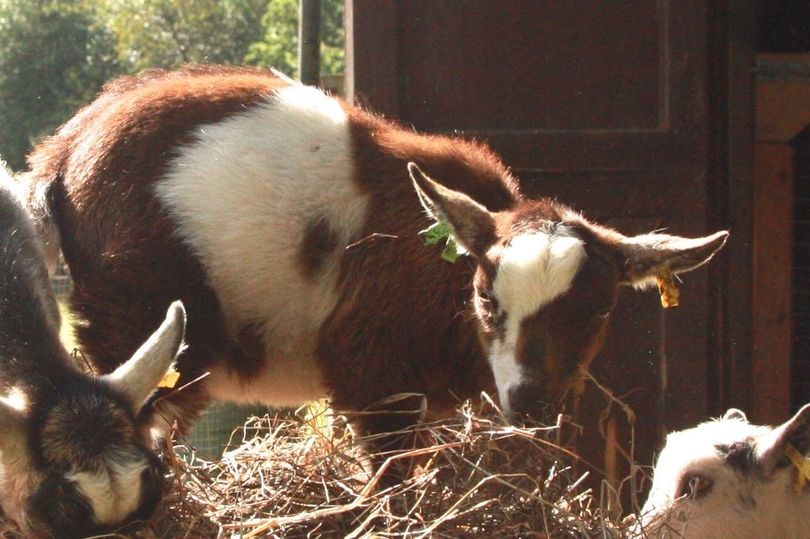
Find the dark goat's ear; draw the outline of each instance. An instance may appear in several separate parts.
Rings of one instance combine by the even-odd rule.
[[[481,257],[497,240],[494,216],[483,206],[464,193],[450,189],[427,176],[416,164],[411,162],[407,166],[419,199],[426,211],[434,220],[447,223],[451,228],[453,237],[466,251],[477,257]]]

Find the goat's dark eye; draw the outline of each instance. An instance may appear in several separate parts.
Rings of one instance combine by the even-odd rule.
[[[697,474],[691,474],[684,477],[678,497],[690,497],[694,499],[700,499],[710,492],[713,486],[713,480],[703,475]]]
[[[611,309],[605,309],[600,311],[596,314],[596,318],[602,319],[606,319],[611,315],[612,311]]]

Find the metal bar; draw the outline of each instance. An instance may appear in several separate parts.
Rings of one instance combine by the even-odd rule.
[[[320,0],[300,0],[299,9],[299,36],[298,59],[300,79],[304,84],[317,85],[320,81],[320,29],[321,9]]]

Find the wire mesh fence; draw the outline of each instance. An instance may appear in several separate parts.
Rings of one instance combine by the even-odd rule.
[[[59,263],[53,276],[50,277],[51,285],[55,295],[60,302],[66,301],[72,288],[72,281],[67,266],[63,263]]]

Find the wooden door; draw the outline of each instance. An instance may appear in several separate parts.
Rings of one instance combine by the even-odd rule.
[[[684,236],[704,235],[724,220],[717,206],[727,204],[728,189],[718,189],[708,155],[725,152],[710,145],[711,127],[709,87],[714,74],[709,72],[709,14],[703,3],[641,0],[623,2],[531,0],[349,0],[347,12],[348,94],[359,102],[424,131],[455,132],[487,140],[513,168],[530,194],[554,197],[628,234],[664,229]],[[610,339],[591,370],[598,381],[629,405],[635,413],[636,461],[650,464],[665,431],[704,421],[722,384],[720,358],[725,337],[713,334],[726,323],[720,301],[729,294],[721,260],[714,269],[700,269],[683,277],[681,308],[662,311],[657,293],[626,291],[613,321]],[[586,425],[595,465],[614,479],[623,477],[621,450],[630,446],[631,430],[623,413],[600,392],[589,387],[580,421]],[[605,450],[605,436],[619,441]]]

